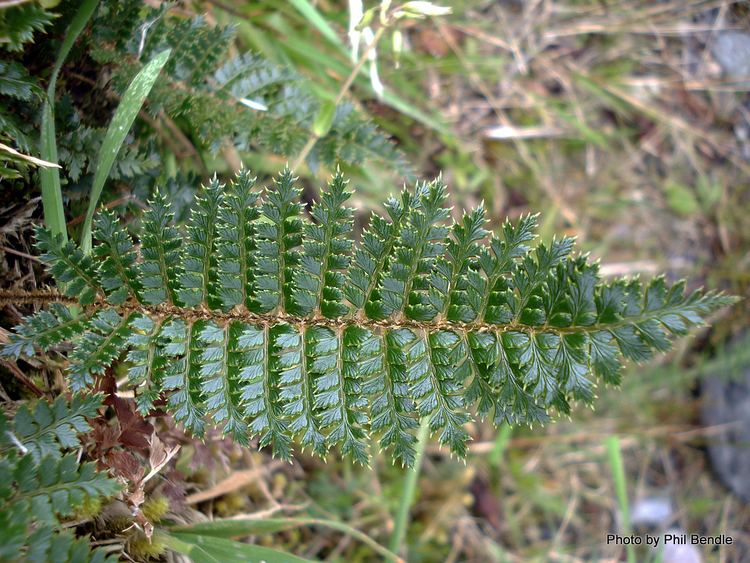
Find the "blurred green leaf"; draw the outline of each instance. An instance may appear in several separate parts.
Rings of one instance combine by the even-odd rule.
[[[314,121],[312,128],[313,133],[318,137],[323,137],[328,133],[332,126],[336,110],[336,105],[332,102],[324,102],[319,109]]]
[[[290,0],[290,4],[300,12],[307,20],[315,28],[333,44],[344,48],[344,45],[333,29],[312,4],[306,0]]]
[[[682,215],[690,215],[695,213],[700,210],[700,206],[693,192],[686,186],[674,181],[668,181],[665,186],[665,194],[669,207],[674,211]]]

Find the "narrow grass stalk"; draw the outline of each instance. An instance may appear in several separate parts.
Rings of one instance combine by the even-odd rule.
[[[336,33],[321,15],[312,3],[307,0],[290,0],[289,3],[314,27],[330,42],[335,45],[345,47]]]
[[[78,9],[67,31],[55,62],[48,86],[42,112],[40,151],[42,159],[57,164],[58,158],[56,139],[54,108],[56,92],[56,85],[58,74],[74,43],[83,30],[98,5],[98,0],[85,0]],[[62,236],[63,240],[67,240],[67,234],[61,190],[59,169],[54,167],[46,167],[39,169],[40,177],[44,218],[45,224],[53,234]]]
[[[410,510],[415,497],[417,483],[426,446],[429,439],[429,417],[424,417],[419,428],[414,466],[408,470],[404,482],[401,499],[394,521],[394,525],[389,546],[390,551],[396,553],[400,553],[408,524]]]
[[[369,55],[376,46],[386,29],[386,26],[380,26],[375,33],[373,41],[369,43],[362,53],[345,81],[340,88],[333,103],[334,111],[349,91],[355,79],[368,59]],[[319,135],[313,130],[305,145],[296,158],[291,168],[296,171],[308,155],[318,140]]]
[[[622,526],[624,534],[629,535],[631,532],[631,526],[627,488],[624,466],[621,454],[619,438],[616,436],[609,436],[605,442],[607,454],[613,477],[617,497],[622,519]],[[628,563],[636,563],[636,554],[632,545],[627,545],[626,548]]]
[[[493,447],[489,454],[488,459],[491,466],[495,468],[499,467],[509,443],[513,430],[512,426],[506,423],[503,423],[499,430]]]

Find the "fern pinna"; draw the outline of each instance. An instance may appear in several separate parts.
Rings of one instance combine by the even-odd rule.
[[[168,410],[194,434],[203,434],[207,420],[242,442],[257,434],[261,446],[271,445],[276,454],[288,458],[294,441],[323,456],[333,445],[365,464],[370,436],[405,466],[415,457],[415,429],[426,416],[431,431],[456,454],[464,456],[469,436],[464,426],[474,414],[510,424],[546,421],[551,413],[569,413],[571,401],[592,402],[596,378],[616,385],[623,360],[643,361],[670,347],[670,336],[683,335],[713,310],[732,301],[719,293],[686,293],[683,281],[670,286],[659,276],[644,286],[638,280],[601,281],[596,264],[572,253],[573,241],[568,237],[533,245],[536,217],[527,215],[514,224],[506,221],[497,233],[489,232],[482,206],[451,224],[443,179],[421,184],[385,202],[385,215],[375,214],[356,245],[353,239],[353,210],[345,205],[351,193],[343,176],[338,172],[308,214],[300,202],[294,176],[287,169],[269,188],[258,190],[250,173],[243,171],[226,187],[214,179],[196,200],[184,235],[173,223],[166,199],[157,193],[143,217],[139,249],[113,214],[105,210],[97,216],[96,246],[91,256],[39,229],[38,246],[60,289],[56,304],[27,319],[11,337],[4,353],[15,357],[71,341],[70,383],[74,392],[92,387],[95,377],[125,354],[140,409],[149,413],[157,398],[164,397]]]
[[[80,463],[77,454],[63,451],[81,447],[77,435],[92,430],[85,419],[95,417],[102,402],[101,395],[74,395],[70,403],[61,396],[51,405],[44,400],[37,401],[32,408],[24,404],[10,421],[0,412],[0,561],[90,561],[94,563],[114,562],[116,558],[99,549],[91,551],[89,542],[84,539],[76,539],[71,530],[64,529],[63,523],[74,518],[87,502],[96,503],[101,498],[116,494],[120,488],[117,482],[97,470],[92,462]]]

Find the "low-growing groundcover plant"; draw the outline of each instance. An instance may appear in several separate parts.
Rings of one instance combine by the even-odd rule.
[[[112,211],[97,213],[92,255],[39,227],[36,243],[57,284],[57,291],[3,293],[2,298],[47,305],[16,328],[2,354],[16,358],[70,342],[68,380],[76,399],[19,411],[12,426],[3,418],[0,509],[4,532],[20,550],[29,530],[78,550],[70,535],[52,535],[51,526],[86,498],[114,494],[116,485],[62,449],[73,447],[95,405],[85,398],[108,368],[124,359],[140,411],[146,416],[161,399],[177,421],[198,437],[212,424],[245,445],[254,437],[280,457],[291,458],[295,443],[325,457],[335,448],[360,463],[368,464],[368,442],[374,440],[404,466],[413,465],[420,421],[458,456],[464,456],[469,435],[464,425],[475,416],[512,424],[544,422],[556,413],[569,414],[573,402],[592,403],[596,380],[617,385],[624,360],[645,361],[733,298],[714,292],[685,292],[685,282],[670,285],[663,279],[601,281],[596,264],[573,252],[574,241],[567,237],[535,245],[536,216],[526,216],[490,231],[482,205],[452,222],[443,179],[420,183],[385,202],[385,215],[376,213],[355,243],[348,181],[338,172],[307,213],[291,170],[284,171],[272,185],[261,189],[246,169],[226,186],[214,178],[196,199],[184,234],[173,224],[168,200],[158,192],[143,215],[138,240],[134,241]]]

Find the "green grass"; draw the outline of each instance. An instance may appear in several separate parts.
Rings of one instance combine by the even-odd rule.
[[[169,59],[171,51],[167,49],[157,55],[139,71],[126,90],[109,125],[97,159],[96,168],[89,198],[88,208],[84,221],[81,236],[81,245],[84,252],[90,252],[92,244],[92,221],[106,180],[129,131],[148,94],[153,86],[161,70]]]
[[[54,103],[55,105],[57,79],[61,68],[72,47],[93,14],[98,4],[98,0],[85,0],[80,6],[67,31],[57,56],[48,85],[46,98],[42,110],[41,134],[40,145],[42,159],[54,163],[58,163],[58,154],[56,137]],[[58,235],[67,241],[67,233],[61,188],[59,169],[51,167],[41,167],[40,172],[40,179],[44,217],[46,225],[54,235]]]
[[[622,534],[626,536],[630,535],[632,531],[630,516],[630,512],[627,488],[626,474],[620,448],[620,443],[617,436],[613,435],[607,438],[605,442],[607,451],[607,455],[613,478],[620,514],[622,521]],[[633,545],[627,545],[626,548],[628,563],[635,563],[637,559]]]

